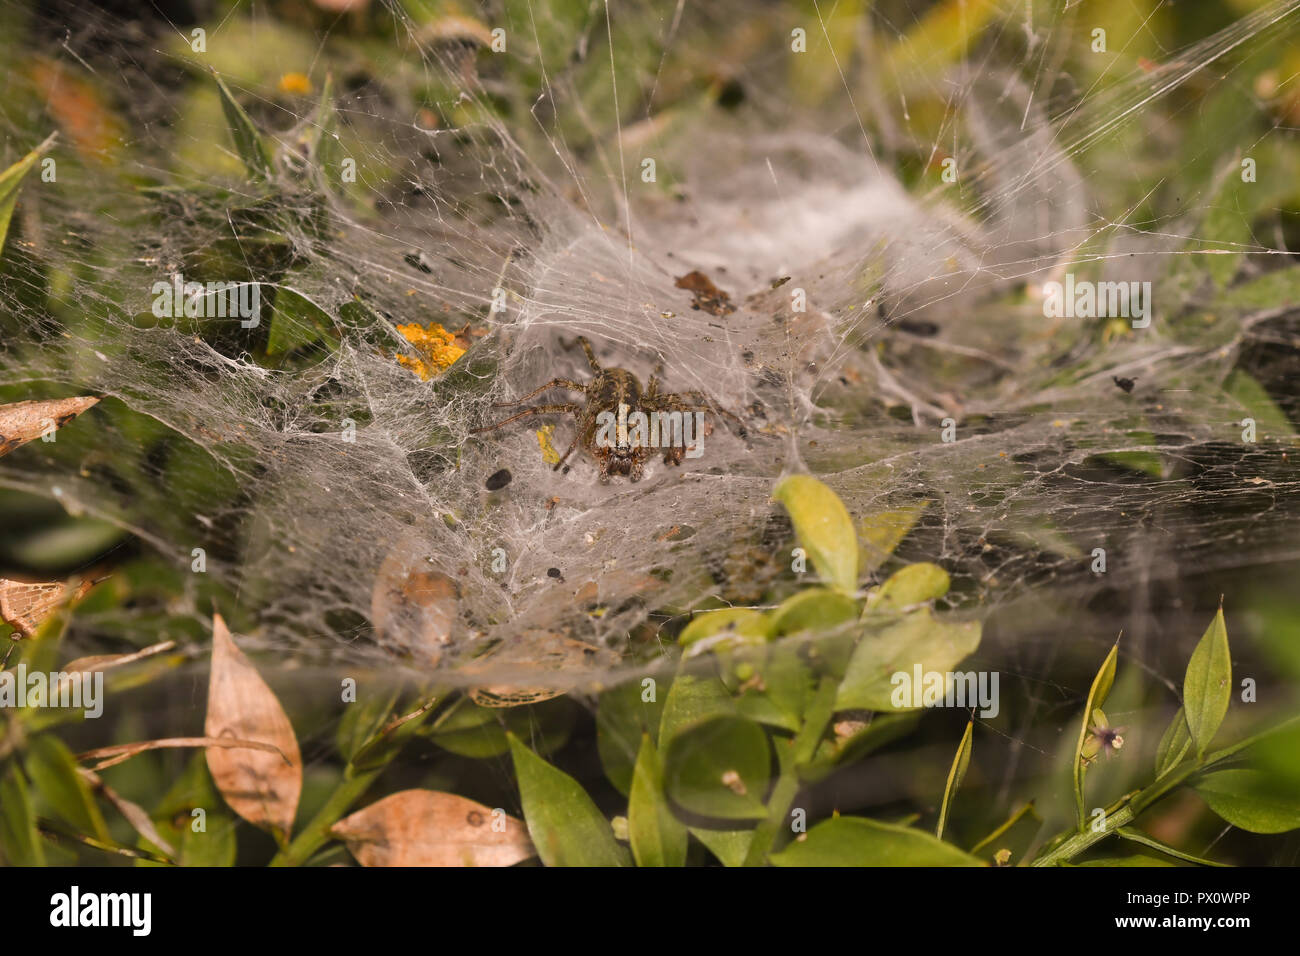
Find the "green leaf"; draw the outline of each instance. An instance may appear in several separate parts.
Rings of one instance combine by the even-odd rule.
[[[349,703],[340,719],[335,738],[338,751],[349,762],[373,736],[382,728],[396,704],[398,695],[395,690],[387,693],[372,693],[363,695],[362,699]]]
[[[233,816],[225,811],[209,773],[203,752],[199,751],[192,756],[184,771],[169,788],[150,815],[160,836],[179,847],[179,861],[184,867],[229,867],[235,865],[237,824]],[[163,851],[141,835],[136,846],[156,852]],[[198,820],[192,812],[196,809],[203,809],[203,829],[196,831],[194,827]],[[136,866],[164,865],[137,859]]]
[[[902,694],[914,681],[917,666],[923,675],[935,672],[946,675],[978,647],[981,631],[980,622],[952,622],[938,620],[929,608],[921,608],[883,626],[874,633],[869,633],[860,640],[850,660],[835,703],[835,710],[860,709],[891,711],[920,707],[923,687],[913,687],[910,697]],[[907,685],[895,680],[897,674],[906,675]]]
[[[770,627],[773,635],[782,636],[806,632],[819,633],[833,630],[858,617],[857,603],[843,594],[823,588],[808,588],[794,595],[785,601],[772,613]]]
[[[825,103],[835,90],[843,81],[843,72],[855,58],[855,48],[865,40],[861,27],[871,0],[840,0],[831,6],[820,8],[817,29],[808,31],[808,56],[789,56],[789,77],[786,87],[798,101],[809,105]],[[805,11],[810,5],[803,4]]]
[[[339,182],[339,171],[332,168],[338,163],[337,114],[334,104],[334,91],[332,74],[327,74],[322,90],[314,121],[315,125],[308,139],[311,152],[321,170],[325,173],[326,181],[332,185]]]
[[[473,759],[485,759],[505,753],[509,748],[507,732],[528,736],[535,749],[544,754],[553,753],[567,742],[577,718],[576,706],[568,696],[532,705],[504,710],[479,706],[466,698],[456,704],[456,710],[434,724],[427,735],[438,746],[452,753]]]
[[[867,726],[847,737],[824,741],[819,746],[814,761],[800,772],[801,779],[810,782],[815,782],[827,776],[838,767],[845,766],[909,734],[916,728],[921,716],[919,710],[894,714],[875,714]]]
[[[842,677],[857,636],[856,629],[850,626],[857,619],[859,611],[857,602],[845,595],[823,588],[808,588],[790,597],[771,613],[771,625],[774,636],[805,634],[814,638],[808,644],[810,656],[819,669]]]
[[[267,142],[218,74],[213,69],[212,73],[220,93],[222,106],[237,153],[243,162],[249,174],[254,177],[269,178],[272,171],[271,151]]]
[[[428,732],[428,737],[440,747],[454,754],[472,759],[487,759],[506,753],[509,749],[506,727],[502,726],[502,715],[499,710],[480,706],[472,702],[467,696],[453,704]]]
[[[36,163],[42,154],[48,150],[55,140],[54,133],[42,143],[0,174],[0,253],[2,253],[12,215],[15,208],[20,185],[23,179]]]
[[[1209,305],[1210,310],[1228,307],[1246,309],[1271,308],[1283,303],[1295,301],[1300,297],[1300,265],[1268,272],[1251,280],[1243,282],[1222,294]]]
[[[609,780],[624,795],[629,795],[643,734],[649,733],[652,741],[657,743],[661,718],[665,705],[657,692],[653,701],[644,700],[646,691],[641,682],[633,680],[601,693],[598,703],[596,718],[596,741],[601,763]]]
[[[629,864],[627,852],[615,839],[609,823],[577,781],[536,755],[511,732],[508,737],[526,823],[541,860],[546,866],[624,866]]]
[[[945,570],[931,563],[917,563],[906,566],[887,579],[881,587],[869,596],[866,603],[868,608],[881,611],[898,610],[943,596],[950,588],[950,578]]]
[[[277,356],[311,344],[323,338],[332,346],[337,346],[339,340],[334,331],[332,319],[326,311],[304,295],[288,287],[277,287],[272,308],[266,351],[268,356]]]
[[[1213,867],[1221,867],[1227,865],[1189,854],[1171,847],[1140,831],[1130,827],[1119,827],[1114,832],[1121,838],[1153,849],[1182,861]]]
[[[43,849],[36,827],[36,818],[25,780],[15,764],[0,782],[0,855],[8,864],[18,866],[43,866],[45,862]]]
[[[813,672],[801,656],[797,644],[788,642],[772,646],[763,661],[756,665],[763,689],[752,688],[745,691],[736,702],[739,712],[761,722],[796,733],[802,724],[802,715],[812,693],[814,682]]]
[[[1227,712],[1231,693],[1231,659],[1222,608],[1220,608],[1190,657],[1184,679],[1184,706],[1188,726],[1198,759],[1202,758],[1218,730]]]
[[[1231,769],[1208,774],[1195,784],[1195,789],[1215,813],[1234,826],[1253,833],[1274,834],[1300,828],[1300,795],[1278,786],[1270,776],[1255,770]]]
[[[1258,436],[1277,439],[1295,437],[1295,431],[1291,423],[1258,380],[1243,370],[1235,368],[1224,382],[1224,391],[1241,405],[1248,415],[1255,420]]]
[[[685,865],[688,844],[688,829],[673,815],[664,792],[662,765],[650,735],[646,732],[643,736],[634,772],[629,800],[628,819],[630,843],[637,865],[643,867],[680,867]]]
[[[1163,735],[1157,747],[1155,771],[1158,778],[1181,763],[1190,746],[1191,740],[1184,709],[1180,707]]]
[[[741,694],[736,701],[736,710],[739,715],[758,723],[777,728],[793,733],[797,731],[801,723],[798,714],[782,706],[767,692],[749,688]]]
[[[983,866],[982,861],[923,831],[863,818],[841,817],[819,823],[808,832],[805,839],[795,841],[769,857],[773,865],[805,867],[902,866]]]
[[[996,859],[997,849],[1010,849],[1006,842],[1015,842],[1016,838],[1013,833],[1018,827],[1021,833],[1028,831],[1026,838],[1037,832],[1042,822],[1034,807],[1034,801],[1031,800],[1023,804],[1000,825],[972,847],[970,851],[972,855],[980,854],[991,861]]]
[[[233,867],[236,861],[237,849],[237,823],[233,817],[223,812],[212,813],[209,809],[206,813],[205,827],[204,831],[194,831],[193,818],[185,822],[181,832],[180,853],[183,865],[189,867]]]
[[[690,656],[710,650],[726,649],[765,644],[771,634],[771,624],[766,614],[760,611],[746,608],[729,608],[704,612],[694,617],[679,635],[678,641],[681,646],[689,648],[686,655]]]
[[[847,594],[856,593],[858,573],[858,546],[852,520],[839,497],[826,485],[809,475],[791,475],[777,484],[772,496],[783,504],[791,519],[800,543],[823,579],[833,588]]]
[[[883,564],[915,525],[929,503],[923,502],[917,505],[870,515],[858,523],[857,532],[860,543],[860,564],[863,571],[870,573]]]
[[[1256,186],[1242,182],[1240,166],[1235,159],[1221,172],[1212,201],[1199,227],[1196,246],[1208,249],[1252,248],[1256,245],[1251,227],[1251,216],[1253,208],[1248,201],[1249,194]],[[1221,289],[1229,283],[1240,267],[1243,257],[1243,252],[1221,253],[1194,257],[1199,261],[1196,265],[1208,274],[1216,288]]]
[[[754,833],[753,829],[733,830],[718,830],[693,827],[688,830],[726,867],[739,867],[744,864]]]
[[[972,750],[973,721],[968,721],[948,776],[936,831],[936,837],[942,839],[943,833],[952,802],[969,766]]]
[[[710,719],[682,731],[669,740],[664,755],[665,790],[675,804],[690,813],[721,820],[741,820],[762,819],[767,814],[764,802],[771,775],[771,754],[767,735],[758,724],[740,717],[724,716]]]
[[[715,677],[698,677],[682,673],[674,681],[669,691],[660,721],[658,747],[662,752],[676,735],[694,724],[713,717],[735,714],[735,703],[720,680]]]
[[[1096,456],[1115,465],[1156,478],[1163,478],[1166,470],[1164,461],[1158,453],[1144,450],[1129,450],[1131,451],[1109,452]]]
[[[1081,721],[1081,726],[1073,762],[1073,784],[1079,829],[1082,833],[1087,821],[1085,809],[1084,786],[1084,746],[1088,739],[1094,710],[1099,710],[1106,700],[1114,681],[1117,665],[1118,639],[1110,650],[1094,679],[1090,688]]]
[[[45,733],[30,742],[25,763],[28,776],[34,788],[53,809],[56,815],[86,836],[91,836],[101,841],[109,841],[108,829],[90,787],[77,771],[78,765],[71,751],[58,739]]]

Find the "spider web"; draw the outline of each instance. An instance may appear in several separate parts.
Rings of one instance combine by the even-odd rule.
[[[1266,98],[1254,86],[1300,23],[1300,1],[1278,0],[1178,49],[1149,49],[1148,19],[1180,14],[1155,1],[1092,62],[1084,4],[987,4],[964,55],[934,55],[924,17],[944,5],[885,3],[852,20],[863,50],[911,49],[915,58],[842,54],[845,11],[825,2],[803,8],[809,53],[793,54],[784,16],[733,5],[486,4],[475,17],[507,31],[504,55],[464,23],[416,5],[381,8],[401,56],[387,64],[341,14],[286,22],[240,4],[139,22],[79,10],[75,19],[3,5],[12,94],[0,108],[8,163],[59,127],[57,182],[27,181],[6,248],[0,303],[0,368],[14,401],[50,386],[109,397],[50,445],[32,444],[0,462],[0,484],[126,529],[181,571],[185,611],[202,620],[212,598],[256,640],[309,657],[398,665],[458,680],[581,686],[662,666],[674,631],[702,600],[765,606],[809,582],[791,570],[792,531],[769,494],[780,475],[807,469],[828,482],[865,531],[899,509],[921,509],[899,557],[941,563],[955,579],[948,607],[992,621],[979,663],[1020,675],[1049,708],[1078,700],[1080,689],[1040,683],[1054,656],[1052,618],[1070,615],[1089,659],[1127,628],[1127,653],[1172,686],[1197,617],[1152,614],[1165,585],[1297,559],[1297,498],[1289,426],[1296,321],[1284,300],[1256,302],[1248,290],[1290,268],[1277,197],[1269,229],[1225,240],[1205,227],[1218,214],[1245,218],[1231,185],[1247,152],[1285,164],[1293,133],[1270,105],[1295,85],[1284,73]],[[590,380],[577,336],[590,338],[603,365],[661,377],[667,391],[701,390],[747,419],[745,437],[716,420],[702,456],[673,469],[652,458],[642,482],[600,481],[582,450],[558,473],[543,452],[573,439],[573,416],[524,420],[498,432],[471,434],[505,414],[493,409],[556,377]],[[1096,281],[1152,281],[1156,314],[1148,329],[1104,329],[1102,320],[1044,318],[1043,286],[1071,271]],[[152,318],[153,283],[171,276],[259,283],[267,301],[259,325]],[[233,149],[210,65],[286,157],[268,187],[250,181]],[[465,332],[473,347],[448,373],[424,382],[395,358],[415,354],[397,326],[433,323]],[[431,639],[427,612],[376,605],[376,592],[415,573],[450,578],[459,597],[446,632]],[[698,270],[725,292],[735,311],[703,307],[678,280]],[[1214,139],[1198,140],[1196,113],[1251,102]],[[332,72],[337,125],[319,143],[318,90]],[[789,73],[797,55],[823,64],[811,95]],[[1249,370],[1273,387],[1264,397],[1232,387]],[[285,90],[289,70],[311,77],[312,96]],[[273,325],[300,345],[269,358]],[[357,182],[319,186],[352,159]],[[1243,443],[1241,418],[1260,416],[1260,440]],[[689,87],[702,62],[717,70],[709,88]],[[190,50],[191,25],[207,27],[207,53]],[[321,332],[290,292],[329,316]],[[207,557],[204,575],[188,573],[195,547]],[[1106,549],[1107,573],[1092,572],[1093,548]],[[504,467],[512,480],[497,491],[485,483]]]

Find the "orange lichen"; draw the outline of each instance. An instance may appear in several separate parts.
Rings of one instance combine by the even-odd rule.
[[[280,91],[285,93],[306,95],[312,93],[312,85],[310,79],[305,74],[297,72],[290,72],[281,76],[278,83]]]
[[[465,349],[458,344],[454,333],[449,332],[436,322],[425,326],[413,323],[397,326],[397,331],[415,348],[416,356],[397,355],[397,361],[426,381],[436,374],[446,370],[465,353]]]

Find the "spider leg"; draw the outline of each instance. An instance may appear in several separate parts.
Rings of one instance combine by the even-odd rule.
[[[563,387],[581,392],[585,392],[587,386],[567,379],[556,378],[538,388],[516,401],[503,403],[494,403],[492,407],[507,407],[520,405],[545,391],[559,387]]]
[[[727,416],[733,420],[740,426],[742,438],[747,435],[747,429],[743,420],[738,416],[721,406],[713,399],[705,393],[698,391],[689,391],[678,393],[670,393],[654,396],[660,407],[683,411],[711,411]],[[691,406],[690,402],[697,403]]]
[[[658,401],[661,397],[658,391],[660,383],[658,377],[653,374],[649,377],[645,397],[646,401]]]
[[[581,430],[575,436],[569,447],[560,458],[553,467],[553,470],[558,471],[577,446],[581,437]]]
[[[527,409],[506,419],[488,426],[472,429],[470,433],[475,434],[497,429],[520,419],[533,415],[555,413],[575,413],[581,407],[573,403],[563,404],[546,404]]]
[[[600,365],[594,354],[593,350],[589,342],[585,336],[579,336],[577,340],[579,344],[583,347],[591,367],[594,371],[599,372],[602,370]]]

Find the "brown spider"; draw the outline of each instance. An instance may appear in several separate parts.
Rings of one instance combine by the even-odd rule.
[[[587,397],[584,403],[543,404],[523,411],[497,423],[472,430],[475,434],[496,429],[533,414],[573,413],[577,420],[577,433],[569,447],[554,466],[557,471],[580,443],[597,463],[601,482],[606,482],[611,475],[623,475],[636,482],[643,476],[644,463],[652,451],[649,446],[627,441],[624,434],[613,446],[597,442],[598,416],[605,412],[616,415],[621,404],[627,407],[627,413],[717,411],[740,424],[739,435],[746,437],[744,422],[702,392],[660,393],[658,379],[652,375],[644,392],[635,374],[623,368],[601,368],[586,337],[578,337],[596,377],[586,385],[567,379],[555,378],[515,402],[495,403],[494,407],[517,406],[550,389],[561,387],[584,393]],[[666,464],[681,465],[687,448],[677,445],[666,448],[663,460]]]

